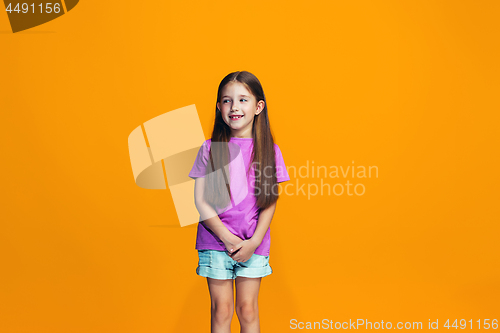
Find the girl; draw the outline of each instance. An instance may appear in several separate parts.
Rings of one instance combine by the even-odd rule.
[[[279,148],[274,142],[269,123],[267,105],[263,89],[257,77],[246,71],[239,71],[228,74],[221,82],[218,89],[215,120],[211,139],[205,141],[199,151],[189,176],[195,180],[195,203],[200,215],[200,222],[198,226],[196,246],[199,257],[197,274],[207,278],[211,302],[211,332],[229,332],[234,309],[233,279],[236,292],[236,311],[241,327],[241,332],[260,332],[258,305],[258,296],[261,278],[273,273],[269,263],[270,237],[270,224],[275,211],[278,198],[277,183],[290,180]]]

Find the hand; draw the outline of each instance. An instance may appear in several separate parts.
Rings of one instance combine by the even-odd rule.
[[[256,241],[251,238],[250,239],[242,241],[234,247],[232,253],[230,253],[231,258],[236,261],[239,262],[245,262],[249,260],[254,253],[256,249],[259,245]]]
[[[223,242],[225,246],[228,252],[230,256],[234,251],[233,249],[235,248],[237,244],[241,243],[243,240],[239,237],[229,232],[228,232],[226,236],[221,239]]]

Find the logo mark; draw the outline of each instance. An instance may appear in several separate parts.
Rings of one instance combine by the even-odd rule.
[[[200,215],[194,203],[194,187],[195,181],[188,175],[200,151],[200,145],[205,139],[196,108],[194,104],[165,113],[147,121],[132,131],[128,138],[128,143],[130,159],[135,182],[139,187],[147,189],[164,189],[169,188],[181,227],[196,223],[211,217],[211,213]],[[215,214],[219,214],[238,205],[246,198],[249,192],[247,182],[243,157],[238,145],[234,144],[228,144],[230,159],[228,165],[219,170],[212,170],[209,166],[209,174],[218,176],[224,173],[229,176],[230,180],[229,184],[241,184],[231,188],[232,199],[228,206],[219,208]],[[212,143],[212,148],[221,149],[220,143]]]

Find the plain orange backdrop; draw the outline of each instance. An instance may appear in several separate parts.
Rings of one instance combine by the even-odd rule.
[[[448,319],[500,319],[499,194],[500,26],[498,1],[259,1],[133,2],[83,0],[69,14],[30,30],[12,35],[6,13],[0,12],[0,76],[2,204],[1,217],[0,332],[208,332],[210,300],[205,279],[196,275],[195,226],[180,228],[169,190],[143,190],[134,183],[126,139],[132,130],[149,119],[187,105],[195,104],[207,139],[211,132],[218,84],[225,75],[236,70],[249,70],[261,80],[266,94],[273,133],[288,166],[314,165],[339,166],[378,166],[380,177],[362,180],[367,189],[363,196],[281,196],[273,221],[270,263],[275,273],[263,279],[259,298],[262,332],[290,332],[290,320],[306,321],[364,319],[374,322],[422,321],[426,330],[429,318],[443,324]],[[318,179],[300,179],[306,183],[318,183]],[[239,326],[235,315],[233,331]]]

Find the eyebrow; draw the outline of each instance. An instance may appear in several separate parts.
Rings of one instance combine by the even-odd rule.
[[[249,97],[251,96],[245,95],[240,95],[240,97]],[[221,97],[223,98],[227,98],[225,97],[229,98],[231,97],[226,95],[224,96]]]

